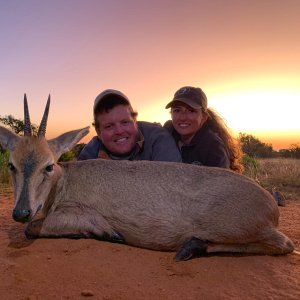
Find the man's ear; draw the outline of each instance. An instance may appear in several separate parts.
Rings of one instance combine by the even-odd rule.
[[[0,145],[6,150],[13,151],[17,142],[19,141],[21,137],[4,127],[0,126]]]
[[[101,133],[99,127],[95,127],[95,130],[98,136],[99,137]]]
[[[89,126],[84,128],[68,132],[61,135],[54,139],[49,140],[48,143],[53,152],[58,159],[63,153],[64,153],[71,150],[83,137],[89,133]]]

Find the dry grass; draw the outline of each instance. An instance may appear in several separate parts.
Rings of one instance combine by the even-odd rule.
[[[0,182],[0,195],[11,195],[13,191],[12,188],[13,187],[9,184],[5,184],[1,183],[1,180]]]
[[[9,161],[9,153],[7,152],[0,152],[0,182],[3,183],[9,183],[10,178],[9,175],[7,166]]]
[[[7,165],[9,160],[9,153],[7,152],[0,152],[0,193],[4,194],[7,193],[11,193],[10,177],[8,171]]]
[[[270,191],[274,186],[289,200],[296,200],[300,201],[300,159],[276,158],[271,159],[258,159],[258,166],[255,179],[264,187]]]

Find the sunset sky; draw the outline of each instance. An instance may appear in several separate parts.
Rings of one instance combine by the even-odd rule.
[[[0,60],[0,116],[11,115],[23,119],[23,93],[27,93],[32,123],[39,124],[49,92],[52,100],[46,137],[52,138],[66,131],[92,125],[92,104],[98,93],[107,88],[119,89],[126,94],[139,114],[139,120],[165,122],[169,117],[169,112],[163,108],[171,99],[176,90],[185,85],[200,86],[207,94],[209,106],[221,114],[234,134],[241,132],[253,134],[264,142],[271,143],[275,149],[287,148],[293,143],[300,143],[300,1],[296,0],[154,0],[48,0],[8,0],[0,0]],[[95,132],[91,126],[91,133],[84,141],[88,141]]]

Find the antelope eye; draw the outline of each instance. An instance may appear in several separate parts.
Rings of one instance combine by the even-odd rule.
[[[9,170],[13,171],[17,170],[16,169],[12,163],[10,162],[9,161],[8,166]]]
[[[54,164],[50,164],[52,165],[49,165],[44,169],[48,172],[52,172],[54,167]]]

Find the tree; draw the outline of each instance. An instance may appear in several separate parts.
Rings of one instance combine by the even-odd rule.
[[[279,150],[280,156],[282,156],[288,158],[295,158],[300,159],[300,148],[298,144],[293,144],[287,149],[283,149]]]
[[[290,148],[291,154],[292,152],[292,157],[297,158],[299,159],[300,157],[300,148],[298,144],[292,144]]]
[[[21,135],[24,131],[24,121],[13,117],[12,115],[7,115],[9,116],[3,116],[5,117],[0,116],[0,122],[4,124],[7,127],[11,128],[15,133]],[[82,144],[77,144],[74,148],[60,156],[59,161],[68,161],[76,159],[81,151],[85,145],[86,144],[80,143]],[[37,135],[38,130],[38,126],[34,124],[31,124],[33,135]],[[0,144],[0,153],[5,153],[4,149],[3,149]]]
[[[290,150],[291,149],[280,149],[278,152],[280,157],[288,158],[292,158],[292,154]]]
[[[262,142],[258,139],[252,135],[250,135],[243,133],[239,133],[239,137],[238,139],[241,145],[242,150],[243,152],[251,157],[261,157],[259,158],[273,157],[274,155],[274,151],[271,144],[267,144]]]
[[[24,132],[24,121],[16,118],[11,115],[9,115],[2,117],[1,115],[0,118],[0,122],[4,124],[6,126],[12,129],[15,133],[20,135],[20,134]],[[34,124],[31,124],[32,131],[34,135],[36,135],[38,131],[38,126]]]

